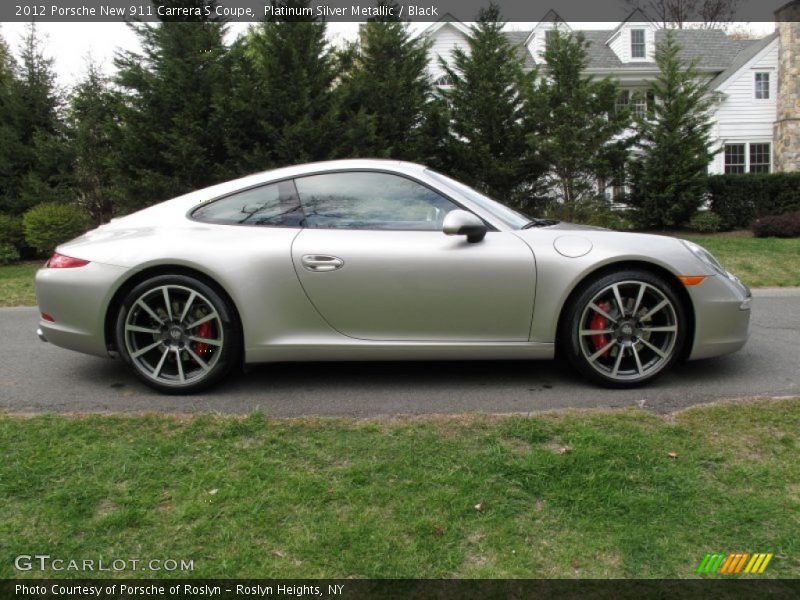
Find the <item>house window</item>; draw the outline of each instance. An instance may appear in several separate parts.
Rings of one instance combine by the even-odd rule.
[[[725,174],[758,173],[767,173],[771,172],[771,143],[735,143],[733,144],[725,144],[724,150],[725,156]]]
[[[615,201],[623,201],[626,193],[626,179],[624,163],[616,165],[613,171],[613,175],[611,181],[611,198]]]
[[[767,72],[755,73],[755,99],[769,99],[770,95],[770,74]]]
[[[652,115],[655,102],[653,92],[649,90],[645,92],[641,91],[621,90],[615,105],[616,112],[619,112],[626,107],[630,108],[631,112],[634,116],[643,118]]]
[[[640,118],[643,118],[647,116],[647,99],[645,95],[638,93],[633,96],[631,104],[631,110],[633,115]]]
[[[631,58],[645,58],[646,54],[645,49],[645,29],[631,29]]]
[[[546,30],[545,33],[545,39],[544,37],[545,45],[545,49],[549,49],[551,46],[553,39],[555,38],[556,32],[555,30]]]
[[[750,144],[749,149],[749,173],[769,173],[771,164],[771,144],[767,143],[759,143],[757,144]]]
[[[615,112],[619,112],[626,108],[630,101],[630,90],[621,90],[615,104]]]
[[[745,173],[746,171],[745,156],[745,144],[726,144],[724,149],[725,153],[725,174],[732,174]]]

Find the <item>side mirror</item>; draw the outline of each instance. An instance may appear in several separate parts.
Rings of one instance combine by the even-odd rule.
[[[448,212],[443,221],[443,232],[447,235],[466,235],[468,243],[475,243],[483,240],[487,232],[487,227],[481,219],[472,213],[459,209]]]

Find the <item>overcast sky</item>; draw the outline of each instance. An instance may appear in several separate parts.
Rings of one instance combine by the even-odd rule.
[[[79,79],[84,71],[86,58],[90,56],[110,74],[113,70],[112,60],[116,50],[121,48],[129,50],[138,48],[137,36],[125,23],[57,23],[48,22],[36,24],[46,43],[46,54],[55,59],[55,67],[60,85],[69,86]],[[329,36],[333,43],[340,44],[343,40],[355,39],[359,23],[328,23]],[[18,52],[19,46],[26,27],[26,23],[0,23],[0,34],[11,46],[14,52]],[[736,28],[744,28],[760,36],[768,34],[774,30],[774,23],[738,23]],[[569,23],[574,29],[613,29],[618,23]],[[248,24],[244,23],[230,23],[229,28],[229,36],[234,37],[244,31]],[[517,30],[530,30],[534,23],[510,23],[507,28]],[[417,30],[426,27],[427,23],[413,23],[412,27]]]

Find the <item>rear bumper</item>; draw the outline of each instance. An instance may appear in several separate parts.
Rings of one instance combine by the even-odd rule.
[[[36,297],[40,312],[50,314],[55,321],[40,319],[37,335],[39,339],[57,346],[93,355],[108,356],[105,334],[105,312],[111,298],[127,269],[98,263],[91,263],[83,267],[71,269],[40,269],[35,276]]]
[[[750,307],[751,294],[749,289],[735,278],[718,275],[706,279],[702,284],[688,288],[695,310],[695,335],[690,360],[708,358],[735,352],[744,346],[749,336],[749,328],[751,312]]]

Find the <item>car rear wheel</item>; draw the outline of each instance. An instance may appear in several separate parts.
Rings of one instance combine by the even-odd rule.
[[[170,393],[190,393],[205,389],[222,379],[238,361],[241,344],[239,329],[233,310],[217,291],[197,278],[181,275],[163,275],[147,280],[134,287],[125,297],[118,313],[116,325],[116,344],[121,356],[143,382],[160,391]]]
[[[560,340],[566,356],[573,367],[587,377],[606,386],[621,388],[637,386],[649,381],[668,370],[680,356],[686,338],[687,324],[684,307],[671,285],[662,278],[647,271],[631,270],[609,274],[595,280],[583,289],[569,306]]]

